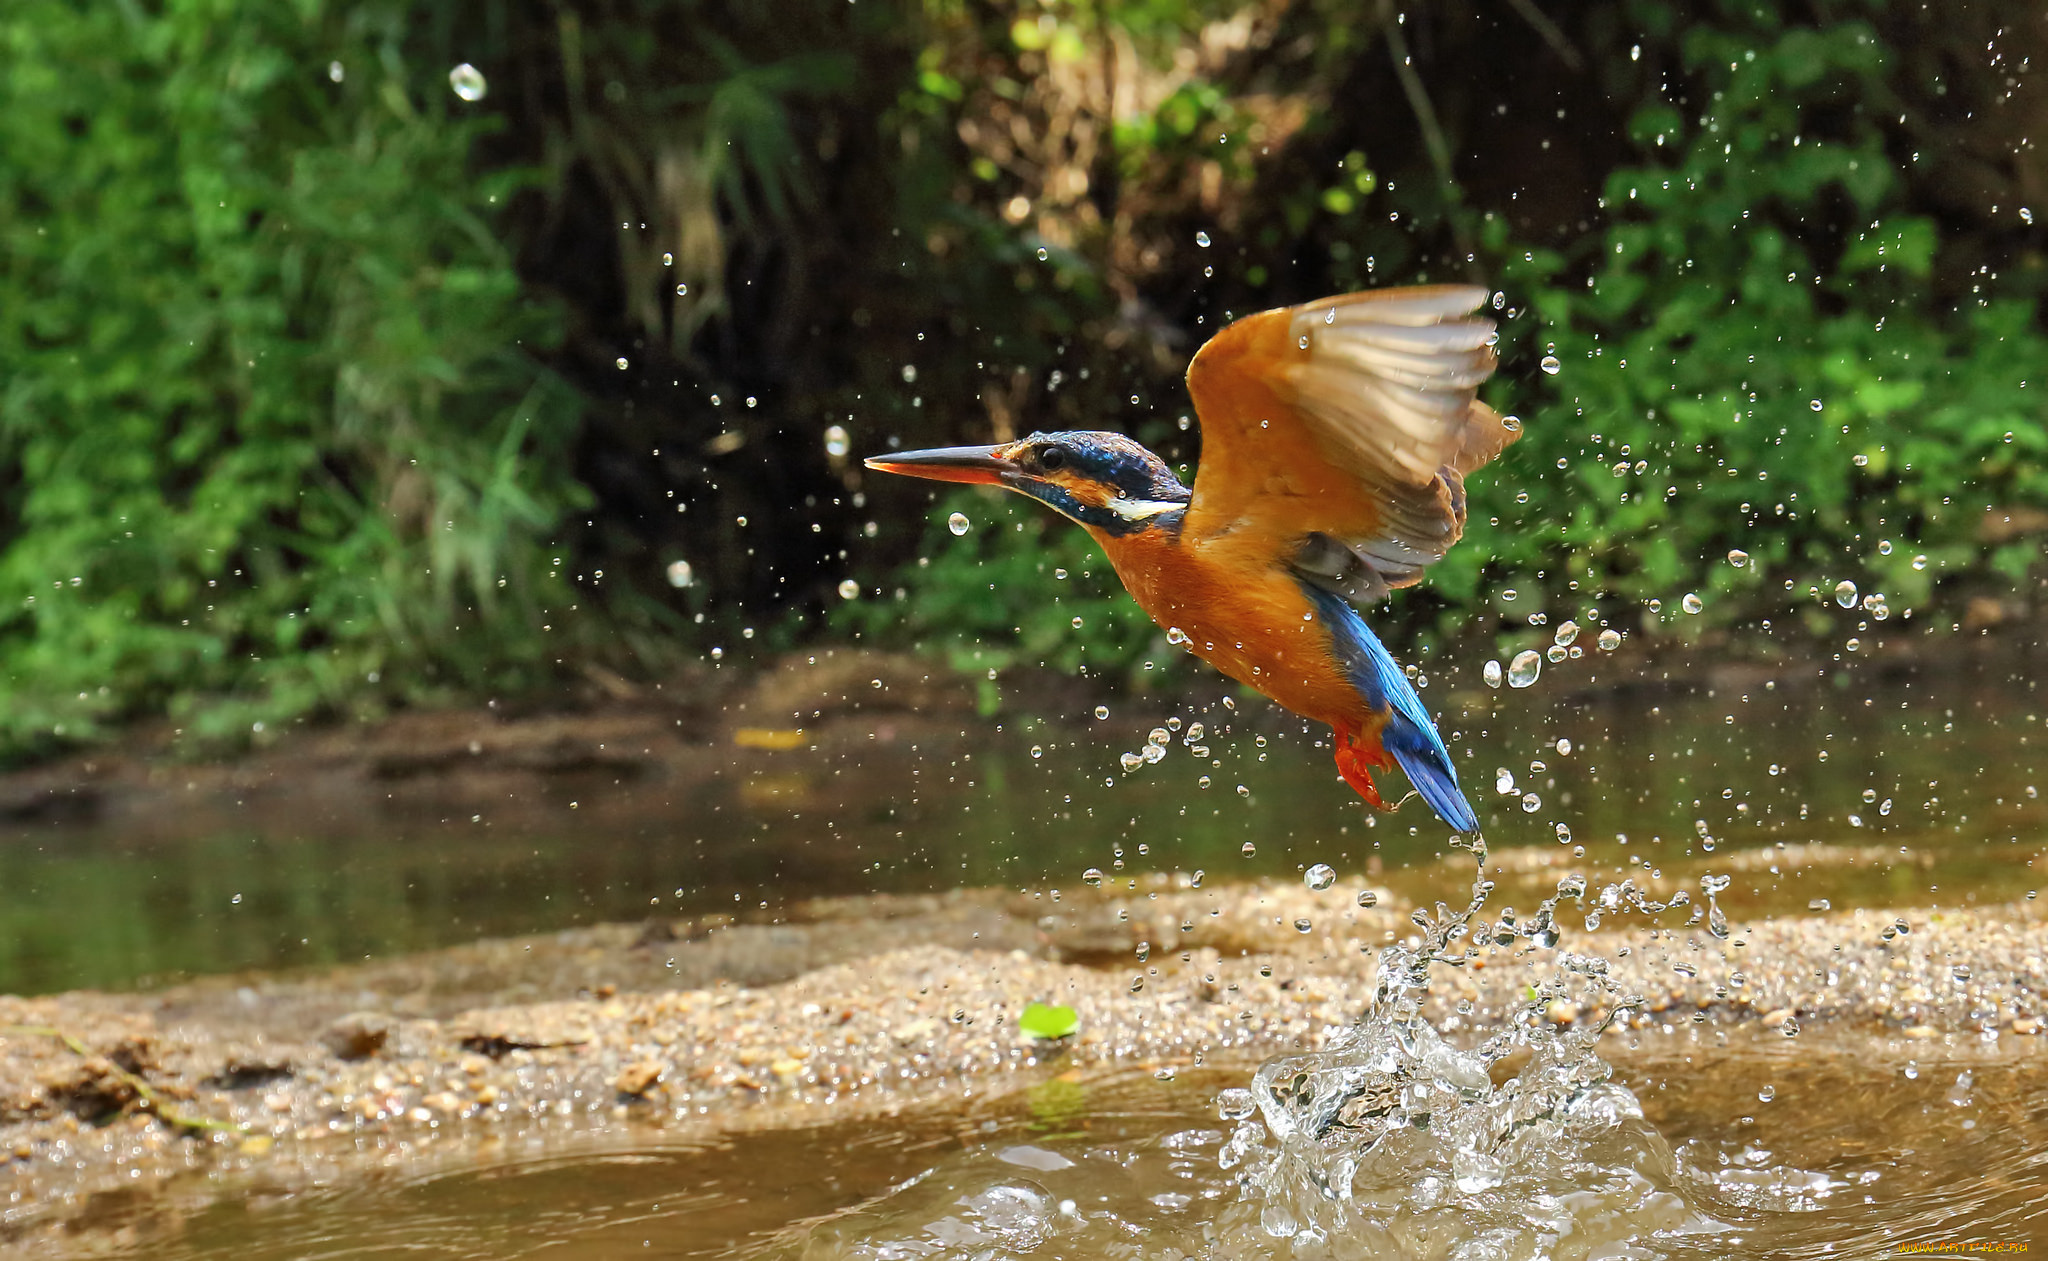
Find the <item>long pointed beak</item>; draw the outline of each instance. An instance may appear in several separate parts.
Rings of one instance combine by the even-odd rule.
[[[964,446],[908,452],[867,458],[864,462],[867,467],[881,471],[940,481],[975,484],[1003,484],[1017,469],[1017,465],[997,454],[1003,448],[996,446]]]

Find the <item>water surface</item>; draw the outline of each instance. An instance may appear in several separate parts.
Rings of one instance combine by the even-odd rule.
[[[1228,1129],[1212,1107],[1217,1089],[1243,1081],[1242,1073],[1203,1072],[1164,1083],[1138,1073],[1093,1080],[1048,1080],[1018,1096],[953,1115],[740,1137],[713,1145],[668,1145],[630,1134],[590,1137],[579,1151],[455,1172],[394,1175],[285,1199],[222,1200],[118,1253],[176,1260],[456,1261],[535,1257],[598,1261],[621,1258],[1052,1257],[1272,1255],[1206,1243],[1203,1232],[1237,1197],[1215,1157]],[[1711,1037],[1667,1039],[1618,1056],[1621,1079],[1642,1099],[1648,1124],[1670,1149],[1687,1202],[1718,1226],[1708,1233],[1663,1230],[1651,1219],[1611,1223],[1636,1237],[1632,1258],[1865,1258],[1953,1240],[1981,1244],[2048,1243],[2048,1131],[2039,1124],[2048,1093],[2037,1054],[1930,1050],[1921,1055],[1849,1053],[1812,1034],[1797,1044],[1724,1047]],[[1460,1239],[1418,1240],[1415,1255],[1451,1256]],[[1353,1255],[1339,1240],[1329,1255]]]
[[[1204,870],[1213,879],[1293,874],[1315,861],[1376,874],[1402,890],[1402,873],[1440,856],[1447,833],[1415,800],[1393,815],[1374,815],[1337,780],[1321,733],[1257,701],[1226,711],[1212,683],[1178,711],[1116,707],[1107,718],[897,728],[886,721],[819,751],[702,747],[696,775],[596,772],[544,778],[481,813],[311,799],[125,825],[19,824],[0,838],[0,993],[133,986],[205,973],[331,963],[580,924],[712,912],[780,917],[813,896],[991,885],[1035,889],[1076,884],[1084,871]],[[1430,692],[1493,848],[1583,846],[1594,863],[1688,877],[1752,854],[1723,902],[1734,914],[1779,914],[1821,906],[2012,900],[2037,884],[2044,834],[2042,728],[2031,679],[1999,671],[1915,681],[1782,684],[1764,678],[1687,695],[1663,692],[1583,704],[1549,688]],[[1799,872],[1770,860],[1768,847],[1813,842],[1844,848],[1843,861]],[[1126,772],[1119,761],[1176,717],[1163,760]],[[1206,759],[1191,752],[1190,724],[1200,721]]]

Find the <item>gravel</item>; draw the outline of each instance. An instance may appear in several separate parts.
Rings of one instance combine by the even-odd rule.
[[[790,922],[664,921],[498,941],[316,974],[208,980],[153,993],[0,998],[0,1244],[73,1252],[120,1247],[139,1215],[169,1214],[254,1185],[283,1191],[392,1164],[545,1149],[571,1132],[644,1128],[672,1137],[875,1117],[1013,1092],[1051,1075],[1247,1064],[1282,1049],[1314,1047],[1364,1009],[1378,948],[1413,932],[1408,905],[1386,890],[1373,908],[1356,906],[1359,877],[1317,894],[1294,882],[1195,887],[1187,877],[1155,877],[1052,896],[991,891],[922,898],[865,898],[805,905]],[[1719,939],[1681,912],[1627,917],[1589,934],[1567,913],[1564,949],[1608,958],[1611,978],[1644,1002],[1603,1044],[1619,1057],[1654,1042],[1797,1037],[1872,1057],[1935,1041],[2032,1048],[2048,1014],[2048,926],[2030,900],[1990,907],[1867,909],[1762,921]],[[1436,970],[1433,1017],[1453,1034],[1494,1025],[1547,973],[1555,952],[1490,947],[1467,967]],[[1017,1015],[1033,1000],[1074,1007],[1080,1031],[1061,1043],[1034,1042],[1018,1032]],[[1593,1022],[1603,1014],[1582,998],[1559,998],[1543,1014],[1557,1023]],[[119,1188],[126,1210],[109,1213],[105,1193]]]

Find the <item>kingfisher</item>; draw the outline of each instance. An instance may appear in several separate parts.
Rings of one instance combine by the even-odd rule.
[[[1388,809],[1371,772],[1398,766],[1435,813],[1458,833],[1479,827],[1445,744],[1408,677],[1358,611],[1415,582],[1460,538],[1467,518],[1465,480],[1517,438],[1521,425],[1478,401],[1475,393],[1496,366],[1494,324],[1474,314],[1488,297],[1478,286],[1424,286],[1355,293],[1246,316],[1221,330],[1195,354],[1185,377],[1200,427],[1202,451],[1192,489],[1162,459],[1125,435],[1101,431],[1037,432],[1015,442],[890,454],[866,459],[869,468],[933,480],[999,486],[1038,500],[1084,528],[1101,546],[1128,592],[1167,635],[1224,674],[1299,714],[1332,727],[1338,773],[1368,804]]]

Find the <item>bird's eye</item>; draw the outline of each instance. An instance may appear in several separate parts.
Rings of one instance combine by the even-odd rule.
[[[1038,462],[1043,469],[1050,471],[1062,467],[1067,461],[1067,453],[1064,448],[1056,445],[1042,448],[1038,453]]]

